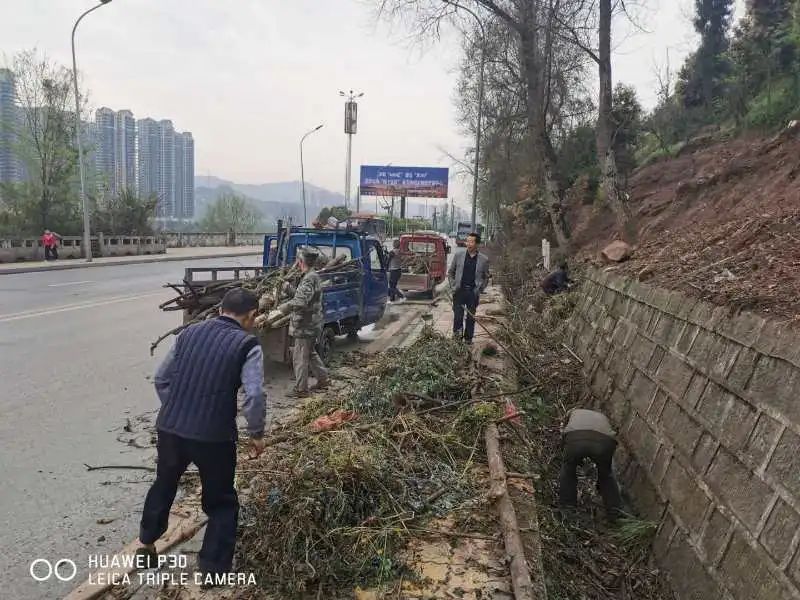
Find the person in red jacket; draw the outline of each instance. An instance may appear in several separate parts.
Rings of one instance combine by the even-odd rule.
[[[59,237],[56,233],[52,232],[48,229],[46,229],[41,239],[45,255],[45,260],[58,260],[58,254],[57,249]]]

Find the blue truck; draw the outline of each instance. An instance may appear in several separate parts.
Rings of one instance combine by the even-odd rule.
[[[277,234],[265,235],[263,259],[261,267],[219,267],[186,269],[186,280],[190,283],[203,283],[236,279],[275,268],[292,265],[295,260],[298,248],[306,246],[314,248],[330,259],[344,256],[345,261],[352,262],[354,268],[338,272],[322,273],[324,328],[317,344],[318,351],[325,362],[329,361],[334,340],[337,335],[355,336],[360,329],[381,319],[385,312],[388,299],[388,282],[384,249],[379,239],[357,228],[337,229],[318,229],[294,227],[284,227],[279,223]],[[266,360],[288,363],[291,356],[288,326],[273,330],[265,330],[261,335],[261,342]]]

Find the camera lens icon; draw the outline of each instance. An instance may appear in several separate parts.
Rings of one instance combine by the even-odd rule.
[[[49,581],[54,575],[59,581],[68,582],[75,578],[77,571],[77,567],[75,562],[69,559],[63,558],[53,564],[48,559],[38,558],[31,562],[29,572],[32,578],[38,582]]]

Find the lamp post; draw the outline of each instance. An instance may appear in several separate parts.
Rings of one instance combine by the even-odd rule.
[[[301,188],[304,217],[304,227],[308,226],[307,220],[306,201],[304,173],[303,150],[303,143],[308,136],[322,128],[325,124],[321,124],[304,134],[301,139],[299,144],[300,150],[301,181]]]
[[[80,100],[78,84],[78,77],[75,46],[75,37],[77,28],[82,19],[92,12],[112,1],[110,0],[100,0],[100,3],[81,14],[75,23],[72,30],[71,43],[73,66],[73,79],[76,111],[75,109],[76,130],[75,134],[78,153],[78,160],[80,183],[80,194],[83,212],[84,238],[84,250],[86,262],[92,262],[92,255],[90,233],[90,221],[88,203],[85,188],[85,177],[81,136]]]
[[[357,131],[357,106],[356,99],[364,96],[364,92],[355,94],[353,90],[349,90],[349,92],[339,91],[339,95],[347,99],[345,106],[345,125],[344,129],[347,136],[346,171],[345,180],[345,207],[349,208],[350,195],[351,189],[351,166],[352,144],[352,137]]]
[[[443,0],[441,1],[452,6],[457,10],[463,10],[475,18],[481,32],[481,55],[479,75],[478,105],[475,140],[475,155],[473,179],[473,188],[471,218],[472,230],[476,231],[478,185],[480,152],[482,129],[482,118],[484,98],[484,79],[486,52],[486,33],[482,20],[474,11],[463,5],[457,3],[452,0]]]

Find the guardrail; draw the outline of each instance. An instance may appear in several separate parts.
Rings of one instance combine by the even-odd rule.
[[[108,236],[101,233],[90,238],[92,246],[92,252],[94,256],[102,257],[111,256],[129,256],[155,254],[162,254],[166,252],[167,246],[166,240],[161,236]],[[14,238],[10,239],[0,239],[0,263],[44,260],[44,250],[40,238]],[[79,258],[83,257],[83,236],[64,236],[59,240],[58,251],[59,259]]]

